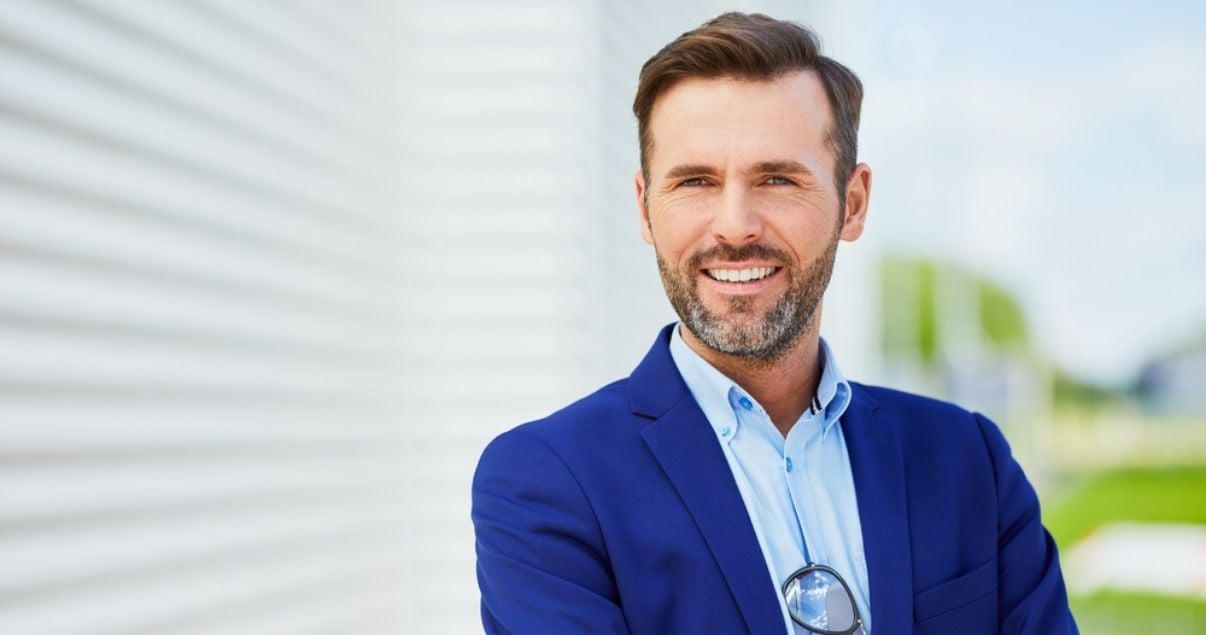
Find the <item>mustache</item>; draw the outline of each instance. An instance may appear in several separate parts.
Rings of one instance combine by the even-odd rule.
[[[705,261],[738,261],[755,259],[774,260],[785,263],[790,262],[790,258],[784,251],[760,244],[752,244],[735,247],[724,244],[719,244],[695,253],[689,258],[688,262],[690,269],[700,269]]]

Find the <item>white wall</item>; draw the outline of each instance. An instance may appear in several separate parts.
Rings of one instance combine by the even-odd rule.
[[[468,487],[478,455],[489,438],[628,373],[672,314],[662,292],[650,248],[640,241],[631,186],[638,156],[631,102],[640,65],[664,43],[732,5],[715,2],[652,3],[547,0],[420,2],[81,2],[28,0],[0,5],[0,633],[455,633],[479,631]],[[824,322],[848,372],[868,363],[866,257],[843,250]],[[818,24],[829,14],[783,1],[737,5]]]
[[[403,407],[399,243],[404,217],[398,214],[392,6],[378,2],[342,11],[327,3],[145,2],[96,3],[15,1],[0,3],[0,633],[400,633],[405,572],[400,537],[406,525],[400,474],[407,440]]]

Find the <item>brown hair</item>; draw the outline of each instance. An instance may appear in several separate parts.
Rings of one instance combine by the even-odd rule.
[[[843,190],[857,162],[857,135],[863,91],[861,82],[851,70],[820,53],[820,42],[812,31],[796,23],[777,20],[764,15],[729,12],[712,19],[696,29],[684,33],[648,60],[641,69],[633,109],[638,121],[641,169],[648,181],[648,158],[652,150],[653,141],[649,128],[649,118],[657,98],[679,80],[692,77],[705,78],[731,78],[762,81],[771,81],[789,72],[808,69],[814,69],[824,86],[833,115],[832,127],[825,135],[835,157],[835,179],[839,192]]]

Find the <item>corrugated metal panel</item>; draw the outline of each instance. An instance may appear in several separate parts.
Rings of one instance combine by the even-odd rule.
[[[588,364],[587,271],[594,266],[586,252],[591,211],[591,174],[581,168],[591,153],[588,53],[592,48],[591,3],[527,0],[516,3],[467,2],[411,4],[404,11],[403,85],[407,87],[404,186],[407,207],[416,211],[408,252],[414,273],[406,294],[418,320],[408,356],[422,372],[413,378],[411,404],[422,423],[414,428],[415,458],[409,465],[410,500],[416,501],[409,569],[417,573],[408,596],[412,633],[480,633],[472,531],[468,519],[470,477],[485,441],[502,430],[547,412],[584,388]]]
[[[405,513],[400,467],[410,450],[403,428],[399,235],[394,34],[396,15],[387,2],[332,9],[324,3],[150,2],[13,2],[0,7],[0,633],[398,632],[402,621]]]

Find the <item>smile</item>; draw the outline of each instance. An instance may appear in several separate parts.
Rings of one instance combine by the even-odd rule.
[[[709,269],[705,269],[706,274],[716,281],[743,283],[759,280],[768,277],[777,271],[780,267],[754,267],[756,268],[732,269],[721,269],[717,268]]]

